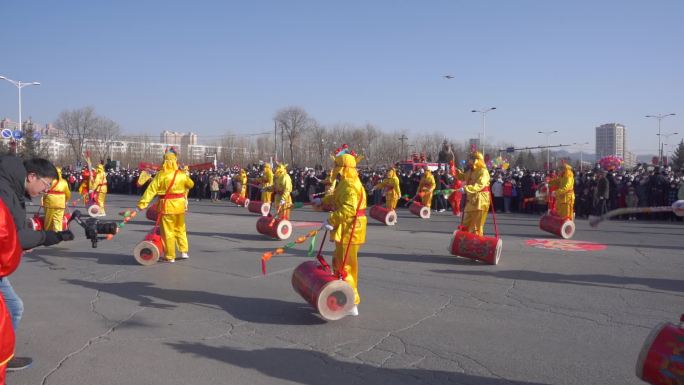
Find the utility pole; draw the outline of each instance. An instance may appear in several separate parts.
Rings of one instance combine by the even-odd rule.
[[[405,160],[404,153],[404,141],[408,139],[403,133],[402,136],[398,138],[401,142],[401,149],[402,161]]]

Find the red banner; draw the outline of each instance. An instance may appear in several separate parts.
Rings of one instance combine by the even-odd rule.
[[[207,163],[202,163],[188,166],[189,170],[197,170],[195,171],[207,170],[212,169],[214,166],[212,162],[205,162]]]

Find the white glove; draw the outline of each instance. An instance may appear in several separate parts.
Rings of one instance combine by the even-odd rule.
[[[457,192],[464,193],[465,191],[463,187],[459,188],[455,190]]]
[[[334,230],[334,226],[329,223],[328,219],[326,219],[322,224],[321,229],[325,228],[326,230],[330,231]]]
[[[673,211],[676,215],[680,217],[684,217],[684,200],[678,200],[673,203],[672,206]]]
[[[287,203],[286,200],[282,199],[281,198],[280,205],[281,206],[282,206],[286,204]]]
[[[316,198],[312,200],[312,204],[316,206],[320,206],[322,202],[321,198]]]

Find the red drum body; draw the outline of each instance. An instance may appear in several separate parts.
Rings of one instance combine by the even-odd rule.
[[[134,249],[133,256],[138,263],[142,265],[148,266],[156,263],[162,255],[163,251],[162,239],[160,235],[155,233],[150,233],[145,236],[144,240],[137,244]]]
[[[645,341],[638,358],[636,368],[636,373],[637,377],[650,384],[657,385],[668,385],[684,383],[684,314],[682,314],[680,326],[672,323],[662,323],[655,328],[650,334]]]
[[[44,217],[36,214],[31,219],[31,226],[34,231],[40,231],[45,229],[44,222]],[[65,213],[62,220],[62,229],[67,231],[69,221],[71,217],[71,213]]]
[[[488,264],[494,265],[498,264],[502,249],[502,241],[500,238],[479,236],[480,235],[458,230],[453,233],[448,250],[454,255],[484,262]]]
[[[230,197],[230,201],[235,204],[239,206],[248,207],[250,200],[245,197],[241,197],[238,193],[233,193]]]
[[[564,239],[570,239],[574,235],[575,231],[575,226],[574,222],[570,219],[562,218],[560,216],[547,214],[541,217],[539,225],[540,229],[550,233],[558,236]]]
[[[151,205],[150,205],[146,211],[146,217],[148,220],[156,222],[158,215],[158,202],[155,203]]]
[[[409,208],[409,211],[413,214],[422,218],[423,219],[429,219],[430,217],[430,208],[421,204],[420,202],[414,201]]]
[[[275,219],[271,216],[262,216],[257,220],[256,227],[257,231],[261,234],[266,235],[272,238],[283,240],[288,239],[291,235],[293,227],[291,221],[284,219]]]
[[[91,204],[93,205],[88,206],[87,211],[90,217],[97,217],[102,216],[100,207],[96,204]]]
[[[369,215],[374,219],[388,226],[394,226],[397,222],[397,215],[395,211],[387,209],[379,205],[375,205],[370,208]]]
[[[262,216],[266,216],[269,214],[270,210],[270,203],[258,201],[250,201],[247,207],[250,212],[255,213],[261,214]]]
[[[329,270],[325,269],[316,261],[308,261],[301,264],[293,271],[292,280],[292,286],[297,293],[312,306],[315,308],[322,318],[331,321],[338,320],[346,316],[354,305],[354,292],[351,286],[347,283],[331,274]]]

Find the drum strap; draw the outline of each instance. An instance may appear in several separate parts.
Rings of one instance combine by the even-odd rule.
[[[364,194],[363,186],[360,191],[356,191],[359,195],[359,201],[356,210],[356,214],[353,221],[348,243],[345,251],[345,255],[342,263],[341,270],[337,272],[339,279],[345,280],[347,273],[344,267],[346,264],[348,259],[349,251],[354,234],[354,231],[358,220],[361,203],[363,202]],[[365,211],[364,214],[365,217]]]
[[[156,234],[157,229],[158,229],[162,214],[165,210],[166,199],[161,198],[160,201],[159,209],[157,213],[157,217],[154,228],[153,229],[153,233]],[[164,196],[169,195],[169,193],[171,189],[172,188],[179,170],[175,170],[173,177],[164,195]]]

